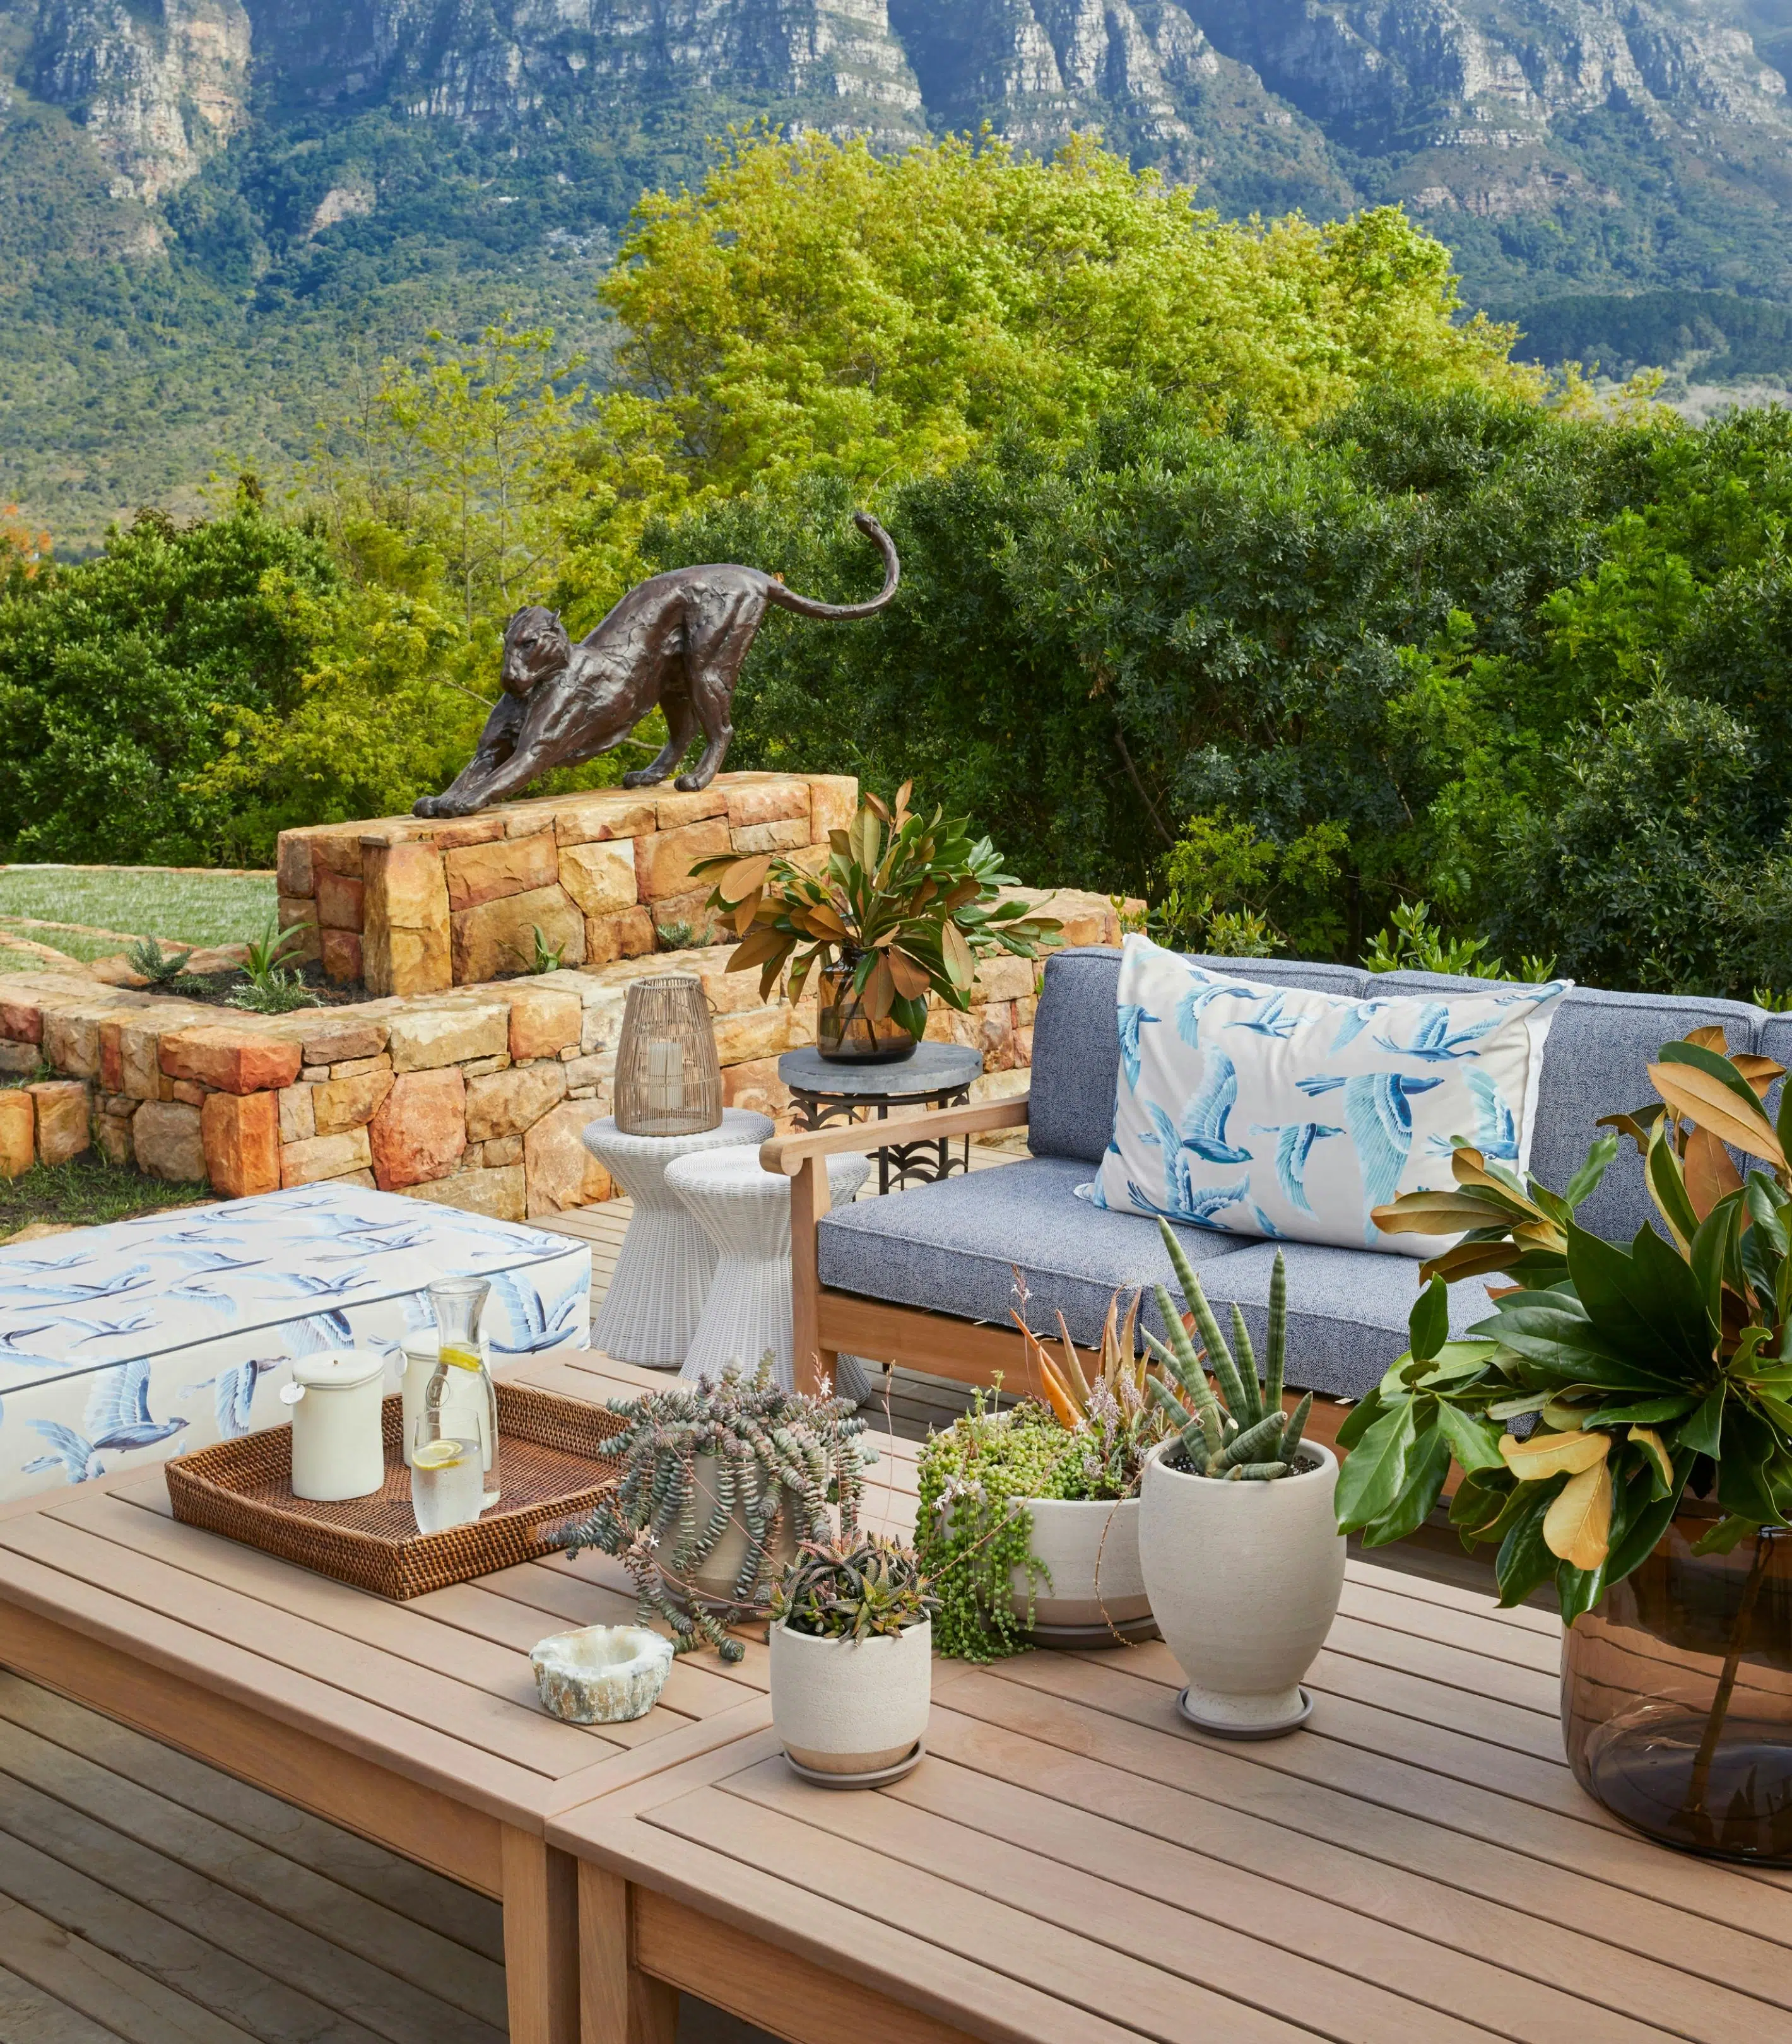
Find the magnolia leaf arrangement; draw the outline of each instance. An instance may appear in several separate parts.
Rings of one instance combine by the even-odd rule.
[[[831,832],[827,866],[817,875],[777,855],[719,855],[693,864],[692,876],[713,883],[707,905],[730,921],[740,941],[729,962],[729,971],[760,969],[762,998],[767,1001],[788,966],[788,998],[796,1003],[813,970],[839,962],[852,969],[852,990],[865,1016],[875,1024],[890,1018],[918,1039],[924,1033],[929,994],[967,1011],[978,958],[998,951],[1029,959],[1061,940],[1057,920],[1030,913],[1024,903],[998,900],[999,889],[1014,883],[987,838],[971,841],[966,820],[909,811],[910,783],[903,784],[892,810],[874,794],[864,793],[851,824]]]
[[[870,1533],[802,1542],[797,1557],[772,1594],[771,1619],[794,1631],[819,1638],[858,1639],[892,1635],[930,1617],[939,1607],[912,1549],[893,1539]]]
[[[1147,1331],[1144,1339],[1182,1392],[1181,1397],[1160,1377],[1149,1379],[1150,1391],[1180,1434],[1180,1454],[1194,1474],[1229,1481],[1274,1481],[1296,1472],[1300,1444],[1313,1403],[1309,1391],[1290,1413],[1283,1408],[1286,1321],[1286,1281],[1284,1258],[1278,1250],[1270,1282],[1264,1376],[1262,1379],[1242,1312],[1234,1303],[1232,1345],[1229,1347],[1196,1275],[1172,1230],[1160,1219],[1160,1234],[1202,1339],[1203,1350],[1198,1350],[1166,1288],[1156,1288],[1159,1312],[1170,1337],[1167,1345]],[[1219,1385],[1219,1396],[1209,1381],[1209,1372]]]
[[[768,1597],[771,1563],[788,1514],[794,1517],[799,1543],[831,1539],[828,1505],[836,1505],[843,1537],[856,1536],[866,1452],[858,1438],[866,1427],[849,1401],[786,1391],[774,1381],[769,1351],[750,1378],[735,1364],[717,1381],[683,1381],[609,1404],[627,1424],[599,1448],[603,1458],[622,1463],[621,1474],[584,1523],[560,1537],[569,1554],[590,1546],[621,1560],[636,1589],[641,1624],[660,1619],[669,1627],[677,1654],[709,1643],[725,1661],[739,1661],[744,1650],[717,1617],[687,1594],[689,1581],[735,1521],[746,1531],[747,1555],[733,1593],[736,1610],[763,1609]],[[698,1458],[709,1460],[703,1498],[698,1483]]]
[[[1450,1511],[1466,1544],[1495,1543],[1502,1601],[1517,1604],[1552,1576],[1563,1619],[1570,1623],[1642,1562],[1663,1536],[1686,1494],[1715,1502],[1714,1522],[1694,1551],[1724,1553],[1763,1527],[1787,1525],[1792,1497],[1792,1086],[1771,1122],[1762,1102],[1783,1068],[1762,1057],[1725,1055],[1722,1030],[1713,1026],[1665,1047],[1648,1072],[1659,1101],[1613,1116],[1561,1195],[1458,1143],[1452,1189],[1407,1194],[1375,1213],[1385,1231],[1465,1232],[1454,1247],[1421,1267],[1426,1285],[1410,1316],[1411,1346],[1340,1430],[1348,1454],[1336,1493],[1340,1529],[1379,1545],[1410,1533],[1435,1506],[1453,1456],[1466,1473]],[[1574,1218],[1627,1137],[1636,1143],[1661,1229],[1642,1227],[1627,1251],[1581,1228]],[[1448,1339],[1447,1284],[1499,1272],[1517,1281],[1494,1294],[1494,1312],[1461,1340]],[[1739,1172],[1726,1144],[1759,1163]]]

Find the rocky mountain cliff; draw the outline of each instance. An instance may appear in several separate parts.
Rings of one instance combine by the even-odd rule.
[[[671,105],[762,113],[894,146],[929,131],[990,123],[1021,147],[1048,149],[1072,126],[1096,126],[1140,159],[1206,186],[1222,206],[1302,202],[1324,208],[1394,195],[1426,214],[1490,221],[1623,210],[1648,186],[1698,186],[1698,198],[1779,222],[1792,183],[1792,129],[1778,31],[1732,0],[0,0],[23,34],[19,83],[75,117],[121,194],[153,205],[190,179],[261,110],[275,122],[348,117],[371,110],[509,133],[521,150],[548,133],[645,120]],[[1697,282],[1750,285],[1736,265]]]
[[[201,417],[166,394],[203,372],[216,392],[256,382],[241,358],[284,361],[285,388],[339,371],[342,352],[430,323],[467,324],[506,305],[590,327],[590,285],[642,186],[701,176],[707,136],[757,117],[871,138],[879,148],[987,122],[1021,148],[1048,150],[1072,128],[1090,128],[1234,214],[1402,200],[1455,248],[1471,301],[1512,313],[1541,302],[1663,290],[1792,302],[1792,0],[0,0],[0,501],[50,471],[49,425],[75,403],[89,426],[54,449],[91,478],[117,417]],[[219,459],[290,444],[257,396],[256,432],[220,434]]]

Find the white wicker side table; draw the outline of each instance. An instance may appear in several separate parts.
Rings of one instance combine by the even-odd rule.
[[[593,1122],[583,1132],[583,1143],[633,1200],[635,1207],[605,1300],[592,1331],[593,1346],[617,1360],[655,1367],[677,1368],[683,1362],[699,1322],[717,1258],[710,1239],[664,1182],[669,1166],[698,1154],[720,1150],[742,1151],[757,1170],[756,1148],[774,1132],[771,1120],[758,1112],[728,1108],[719,1128],[688,1135],[660,1136],[625,1135],[610,1117]]]
[[[667,1188],[684,1203],[714,1244],[720,1254],[700,1324],[691,1339],[680,1373],[686,1378],[717,1377],[729,1363],[739,1361],[750,1374],[768,1350],[773,1354],[776,1381],[786,1388],[793,1386],[791,1262],[789,1178],[761,1169],[755,1152],[732,1151],[680,1159],[666,1172]],[[850,1200],[870,1174],[868,1158],[839,1155],[827,1158],[831,1201],[836,1205]],[[856,1358],[840,1357],[836,1391],[859,1402],[869,1394],[870,1383]]]

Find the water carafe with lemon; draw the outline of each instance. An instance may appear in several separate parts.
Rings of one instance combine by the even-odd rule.
[[[498,1412],[486,1339],[481,1329],[481,1316],[490,1287],[485,1279],[467,1278],[442,1281],[427,1288],[438,1334],[437,1359],[427,1391],[428,1406],[440,1413],[444,1430],[479,1440],[485,1477],[483,1508],[488,1508],[499,1500]]]

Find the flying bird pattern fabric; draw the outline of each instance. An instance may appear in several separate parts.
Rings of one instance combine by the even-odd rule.
[[[1222,976],[1134,935],[1125,944],[1117,996],[1120,1061],[1113,1136],[1087,1197],[1094,1204],[1229,1234],[1428,1256],[1444,1247],[1441,1238],[1382,1235],[1372,1212],[1405,1192],[1449,1186],[1455,1142],[1466,1140],[1490,1158],[1521,1170],[1528,1158],[1544,1040],[1570,981],[1432,996],[1356,998]]]

